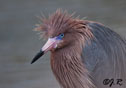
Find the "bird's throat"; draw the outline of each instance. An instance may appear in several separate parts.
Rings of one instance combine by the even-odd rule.
[[[76,55],[79,53],[73,53],[75,54],[63,52],[61,53],[52,53],[51,56],[52,57],[51,60],[51,67],[54,74],[56,78],[60,84],[63,88],[95,88],[89,77],[89,74],[87,70],[84,66],[84,64],[83,64],[79,55]]]

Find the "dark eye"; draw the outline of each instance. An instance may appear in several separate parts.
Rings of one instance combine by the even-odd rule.
[[[60,40],[64,37],[64,34],[63,33],[58,36],[56,38]]]
[[[60,34],[60,37],[63,38],[64,36],[64,34]]]

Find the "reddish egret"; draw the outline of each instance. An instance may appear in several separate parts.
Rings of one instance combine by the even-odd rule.
[[[80,18],[75,18],[71,15],[70,15],[65,11],[57,10],[56,12],[51,15],[48,19],[46,18],[43,19],[43,24],[41,24],[35,29],[44,33],[44,37],[48,38],[48,40],[46,44],[42,47],[40,51],[33,59],[31,63],[33,63],[48,51],[51,51],[51,67],[54,74],[57,80],[61,86],[63,88],[115,88],[126,88],[126,40],[121,37],[120,36],[120,35],[116,33],[107,27],[100,23],[92,21],[84,20],[78,19]]]

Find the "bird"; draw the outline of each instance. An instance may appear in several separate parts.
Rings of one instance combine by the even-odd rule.
[[[61,88],[126,88],[126,39],[121,36],[108,27],[104,25],[101,23],[93,21],[81,19],[77,17],[73,17],[75,16],[73,14],[69,14],[68,11],[64,11],[60,9],[58,9],[47,18],[43,18],[41,19],[42,23],[39,24],[35,29],[35,30],[40,31],[43,38],[48,39],[44,46],[40,49],[40,51],[36,54],[31,63],[32,64],[42,56],[49,51],[51,52],[50,55],[50,62],[52,71]]]

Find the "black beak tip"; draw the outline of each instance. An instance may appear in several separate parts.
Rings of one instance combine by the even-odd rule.
[[[32,59],[31,64],[32,64],[36,61],[34,61]]]
[[[31,62],[32,65],[35,61],[37,61],[43,54],[44,56],[44,51],[39,50],[41,51],[39,52],[38,52]]]

